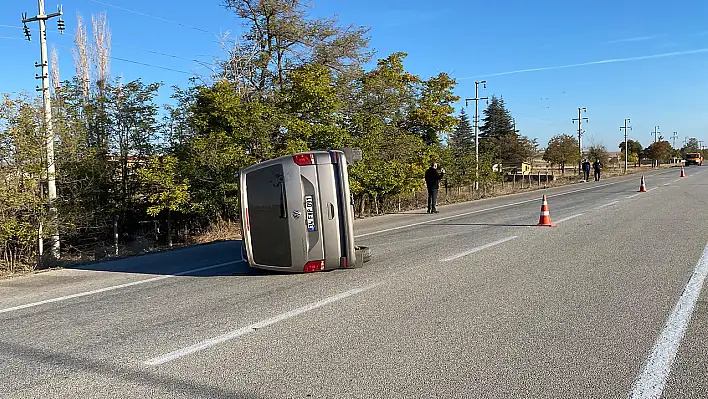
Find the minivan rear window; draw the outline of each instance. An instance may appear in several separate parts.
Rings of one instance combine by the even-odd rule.
[[[251,244],[254,263],[263,265],[287,267],[291,266],[291,250],[288,217],[287,201],[283,168],[282,164],[277,164],[249,172],[246,176],[246,184],[247,202],[250,226]]]

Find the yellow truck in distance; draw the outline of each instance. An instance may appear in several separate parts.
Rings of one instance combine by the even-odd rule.
[[[696,153],[686,153],[686,157],[685,164],[687,166],[693,164],[700,166],[702,165],[703,159],[702,154],[700,153],[694,152]]]

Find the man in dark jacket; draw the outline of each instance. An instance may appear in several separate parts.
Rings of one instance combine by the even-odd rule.
[[[587,159],[585,159],[582,165],[582,169],[584,173],[584,180],[585,182],[589,181],[589,175],[591,167],[591,165]]]
[[[594,164],[593,165],[595,181],[599,181],[600,180],[600,176],[602,165],[599,160],[596,160]]]
[[[425,173],[425,179],[428,191],[428,202],[427,213],[438,213],[436,208],[436,204],[439,187],[439,182],[443,177],[445,172],[444,168],[438,170],[438,166],[437,162],[433,162],[431,166]]]

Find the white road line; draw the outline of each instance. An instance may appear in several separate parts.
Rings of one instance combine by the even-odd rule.
[[[4,309],[0,309],[0,314],[38,306],[62,301],[96,294],[105,292],[153,282],[173,277],[185,275],[221,267],[242,262],[241,260],[238,260],[190,270],[168,275],[160,276],[138,281],[103,288],[99,289],[45,300]]]
[[[629,397],[633,399],[660,398],[678,350],[692,315],[696,303],[698,299],[708,271],[708,246],[706,246],[692,276],[686,285],[682,294],[668,318],[664,329],[655,342],[651,355],[649,356],[642,372],[635,381]]]
[[[256,331],[257,330],[291,318],[298,316],[302,314],[330,304],[371,289],[383,284],[383,281],[363,287],[352,289],[347,291],[301,307],[249,325],[226,333],[200,342],[196,344],[144,361],[143,364],[149,366],[157,366],[200,351]]]
[[[583,213],[579,213],[581,214],[576,214],[571,216],[560,219],[554,222],[557,224],[557,223],[561,223],[572,219],[583,215]]]
[[[599,209],[597,210],[616,204],[620,201],[616,200],[611,202],[610,202],[606,204],[600,206],[595,209]]]
[[[501,244],[514,239],[518,238],[518,236],[512,236],[500,240],[483,245],[472,249],[462,253],[446,258],[439,260],[442,262],[446,262],[458,259],[465,256],[472,254],[491,247],[497,245]]]
[[[625,199],[630,199],[635,197],[641,194],[642,193],[638,193],[625,197]]]
[[[385,229],[363,234],[355,235],[355,238],[359,238],[407,228],[449,219],[471,215],[514,206],[537,201],[539,199],[531,199],[487,208],[444,217],[422,221],[401,226]],[[627,183],[618,181],[619,182],[615,182],[599,185],[594,185],[590,187],[546,196],[550,198],[567,195],[579,192],[596,189],[602,187],[623,183]]]

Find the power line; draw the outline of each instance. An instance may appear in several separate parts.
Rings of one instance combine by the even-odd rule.
[[[108,56],[109,59],[141,65],[149,67],[171,71],[185,74],[194,75],[199,75],[199,74],[178,69],[166,67],[158,65],[137,61],[120,57],[112,56]],[[57,45],[56,47],[60,48],[65,49],[71,50],[73,48],[63,45]],[[177,58],[182,58],[177,56],[173,56]],[[199,61],[193,60],[189,60],[197,62]]]
[[[95,3],[100,4],[117,9],[128,12],[143,16],[170,23],[178,25],[183,27],[210,34],[217,36],[219,36],[213,32],[207,30],[192,26],[188,25],[175,21],[137,11],[118,6],[101,1],[97,0],[87,0]]]
[[[192,75],[196,75],[195,73],[166,67],[159,66],[132,60],[122,58],[113,56],[110,56],[109,58],[120,61],[136,64],[160,69],[167,70],[180,73]]]
[[[122,47],[140,51],[158,55],[177,59],[194,62],[202,65],[206,62],[192,58],[188,58],[172,54],[162,52],[154,50],[146,49],[129,45],[126,45],[117,43],[113,43],[113,46]]]

